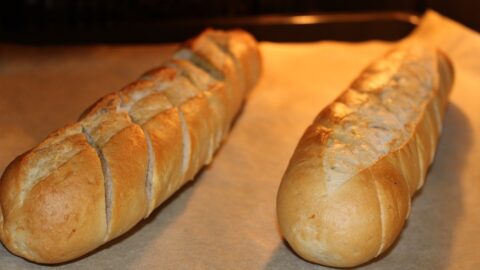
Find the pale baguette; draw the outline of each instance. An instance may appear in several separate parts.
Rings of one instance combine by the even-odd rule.
[[[411,41],[390,52],[367,68],[340,97],[322,111],[302,137],[293,155],[279,188],[277,199],[277,212],[280,230],[292,248],[304,259],[321,264],[338,267],[353,267],[371,260],[389,248],[398,236],[409,214],[412,196],[423,184],[427,169],[433,160],[436,145],[442,126],[442,121],[453,79],[453,68],[446,56],[436,50]]]
[[[149,71],[139,79],[118,92],[105,96],[83,113],[78,122],[59,129],[33,149],[18,157],[7,167],[0,181],[0,239],[11,252],[32,261],[47,264],[65,262],[79,257],[126,232],[148,215],[186,182],[192,179],[202,166],[210,162],[215,151],[227,134],[233,119],[238,112],[246,94],[258,80],[260,72],[260,55],[255,39],[242,30],[226,31],[207,30],[187,43],[174,55],[173,59],[159,68]]]

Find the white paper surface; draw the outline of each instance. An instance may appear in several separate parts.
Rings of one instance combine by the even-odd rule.
[[[275,213],[275,199],[278,185],[299,138],[313,118],[345,88],[367,64],[387,51],[393,44],[372,41],[359,43],[324,42],[296,44],[263,43],[264,73],[259,84],[252,92],[227,141],[218,152],[212,164],[151,216],[128,234],[81,259],[57,266],[56,269],[327,269],[300,259],[287,246],[279,234]],[[480,269],[480,156],[480,35],[433,12],[428,12],[415,35],[443,49],[453,60],[456,72],[455,84],[436,158],[422,190],[414,199],[412,212],[405,229],[397,242],[387,254],[360,268],[368,269]],[[102,95],[118,89],[139,76],[142,72],[168,58],[176,46],[98,46],[76,47],[35,47],[0,45],[0,173],[18,155],[36,144],[50,132],[68,122],[72,122],[89,105]],[[0,269],[53,269],[50,267],[30,263],[9,253],[4,247],[0,245]]]

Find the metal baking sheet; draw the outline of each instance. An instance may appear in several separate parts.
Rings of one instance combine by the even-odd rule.
[[[419,21],[419,14],[405,11],[378,11],[372,12],[327,13],[292,15],[260,15],[244,17],[195,18],[165,19],[144,17],[140,19],[135,17],[120,20],[113,18],[109,21],[99,21],[95,22],[82,20],[81,16],[75,18],[76,24],[44,21],[38,21],[38,18],[34,17],[15,26],[9,25],[0,28],[0,42],[19,42],[27,44],[87,44],[103,42],[112,44],[127,43],[138,43],[181,42],[191,37],[207,27],[226,29],[233,28],[242,28],[249,31],[262,41],[291,42],[314,41],[324,39],[350,41],[361,41],[370,39],[397,40],[407,35]],[[68,8],[64,11],[57,9],[57,13],[62,14],[68,12]]]

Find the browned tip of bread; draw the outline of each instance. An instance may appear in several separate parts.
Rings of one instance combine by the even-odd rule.
[[[203,32],[203,34],[208,37],[224,51],[232,57],[237,67],[238,72],[242,79],[242,80],[246,82],[245,87],[245,91],[251,90],[258,80],[261,72],[261,58],[257,43],[253,36],[244,30],[238,29],[227,31],[209,29]]]
[[[6,170],[0,184],[0,203],[3,209],[10,209],[4,212],[4,225],[0,233],[0,237],[5,246],[14,253],[36,262],[44,262],[55,263],[73,259],[102,244],[106,226],[104,200],[103,177],[98,157],[94,149],[90,147],[87,142],[77,138],[75,142],[80,151],[31,186],[25,199],[21,201],[17,199],[24,185],[22,172],[26,156],[31,155],[31,152],[16,159]],[[5,194],[7,189],[9,194]]]
[[[239,29],[228,31],[229,41],[229,49],[232,53],[239,61],[240,65],[245,77],[247,91],[252,90],[258,81],[261,75],[262,71],[262,60],[258,44],[255,38],[249,33],[243,30]]]
[[[351,267],[364,263],[389,247],[403,226],[409,202],[408,190],[402,183],[402,179],[386,160],[378,163],[372,168],[362,171],[332,194],[326,195],[325,187],[315,177],[322,177],[316,172],[303,168],[287,172],[288,177],[295,177],[296,181],[308,181],[308,185],[297,186],[293,189],[287,186],[296,184],[287,182],[280,188],[277,201],[278,217],[284,221],[280,223],[281,229],[293,249],[304,258],[310,261],[336,267]],[[393,182],[397,183],[400,187],[392,186]],[[372,181],[374,177],[379,181]]]
[[[243,103],[243,98],[247,90],[248,83],[243,64],[245,57],[242,56],[245,54],[235,54],[230,48],[230,36],[227,32],[219,31],[219,38],[212,37],[213,31],[205,31],[204,33],[189,42],[186,47],[175,55],[175,59],[182,59],[190,61],[210,74],[216,79],[224,83],[229,109],[228,116],[229,122],[233,119]],[[253,61],[248,65],[254,65]]]
[[[280,222],[281,230],[291,247],[301,256],[307,260],[332,266],[349,267],[363,262],[364,256],[373,257],[378,250],[381,240],[380,220],[375,208],[371,208],[370,205],[377,205],[375,189],[372,183],[368,182],[368,175],[363,175],[354,181],[350,181],[336,192],[332,197],[317,195],[313,193],[320,194],[324,193],[324,188],[310,181],[313,172],[303,172],[299,171],[294,174],[298,181],[308,180],[311,185],[304,188],[300,187],[295,190],[282,187],[279,192],[277,202],[278,218],[285,221]],[[313,206],[311,200],[316,202]]]

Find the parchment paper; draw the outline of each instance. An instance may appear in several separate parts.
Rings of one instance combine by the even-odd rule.
[[[325,42],[296,44],[262,43],[261,48],[264,58],[264,73],[258,87],[253,90],[229,137],[209,167],[146,220],[126,235],[79,260],[58,266],[58,269],[326,269],[300,259],[284,243],[278,231],[275,213],[275,199],[278,185],[299,137],[320,110],[334,99],[369,62],[385,53],[393,44],[371,41],[360,43]],[[428,12],[414,34],[446,51],[453,61],[456,69],[456,80],[436,157],[423,189],[414,199],[412,212],[405,229],[392,249],[379,259],[366,265],[361,269],[480,269],[480,125],[480,38],[478,34],[433,12]],[[34,47],[2,44],[0,51],[0,173],[13,158],[36,144],[54,129],[75,120],[82,110],[104,94],[116,90],[167,58],[176,49],[175,45],[137,46]],[[14,256],[0,245],[0,269],[51,269]]]

